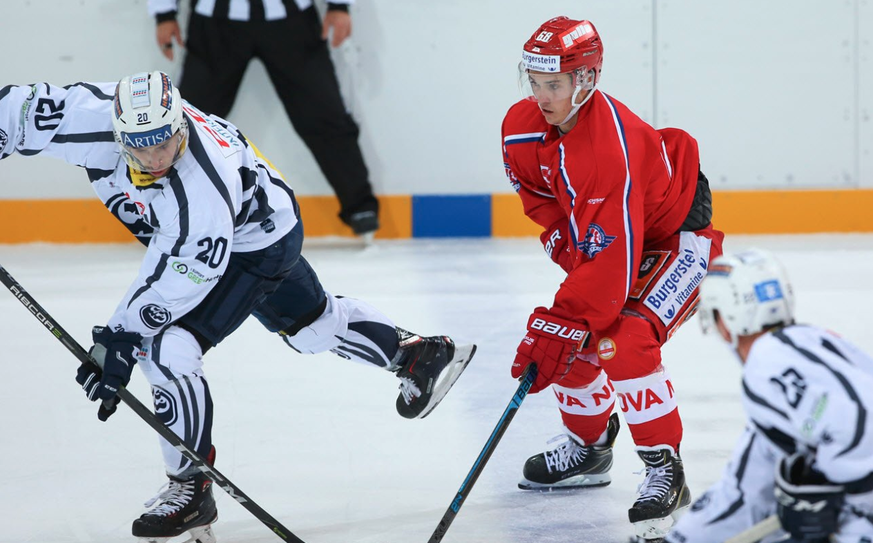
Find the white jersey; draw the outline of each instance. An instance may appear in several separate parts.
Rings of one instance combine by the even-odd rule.
[[[280,174],[234,126],[221,118],[207,115],[185,102],[183,111],[189,126],[187,150],[166,176],[145,187],[136,187],[131,180],[141,174],[130,169],[122,157],[112,131],[111,113],[116,83],[79,83],[62,88],[45,83],[28,86],[8,86],[0,89],[0,160],[15,152],[25,156],[43,154],[85,168],[96,192],[106,206],[140,238],[151,237],[139,274],[107,324],[114,329],[140,333],[145,337],[153,336],[198,305],[225,271],[231,252],[247,252],[263,249],[278,241],[297,224],[299,215],[292,192]]]
[[[873,540],[873,514],[873,362],[871,357],[832,332],[813,326],[794,325],[762,336],[755,341],[743,368],[743,404],[750,423],[738,442],[721,479],[697,499],[688,512],[682,516],[666,538],[667,543],[721,543],[776,512],[774,492],[776,466],[784,455],[804,450],[814,458],[814,467],[834,483],[844,484],[847,492],[839,533],[832,539],[838,543],[854,543]],[[764,540],[779,541],[780,533]]]
[[[842,484],[860,480],[873,474],[873,358],[834,333],[817,327],[796,325],[762,336],[753,345],[743,370],[743,403],[751,424],[774,444],[787,453],[805,449],[815,452],[815,468],[833,482]]]

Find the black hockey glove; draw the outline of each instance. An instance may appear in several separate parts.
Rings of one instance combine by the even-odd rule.
[[[830,482],[820,473],[812,469],[808,459],[798,453],[783,458],[777,467],[775,493],[777,504],[777,515],[784,530],[790,534],[795,541],[828,541],[829,536],[838,531],[838,519],[845,497],[845,492],[843,487]]]
[[[89,363],[83,363],[78,370],[76,380],[84,389],[89,401],[104,400],[98,412],[98,418],[104,422],[115,411],[119,400],[117,394],[119,388],[128,384],[134,366],[137,360],[135,354],[141,347],[142,335],[130,332],[114,332],[105,327],[95,326],[92,331],[94,344],[88,352],[96,362],[102,366],[102,370]]]
[[[96,400],[96,391],[100,383],[102,372],[99,367],[92,363],[88,362],[80,364],[77,373],[76,380],[82,387],[89,399]],[[113,399],[102,402],[98,410],[98,420],[105,422],[115,411],[120,400],[117,395]]]

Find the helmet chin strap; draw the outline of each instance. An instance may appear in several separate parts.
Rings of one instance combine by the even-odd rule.
[[[578,96],[583,89],[581,84],[576,86],[570,102],[573,106],[567,117],[556,126],[561,126],[567,123],[573,116],[577,114],[582,105],[584,105],[593,95],[597,85],[593,86],[583,100],[578,104],[575,103]]]

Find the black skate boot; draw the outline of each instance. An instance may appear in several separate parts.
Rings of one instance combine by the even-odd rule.
[[[409,419],[425,417],[436,407],[460,376],[475,353],[476,345],[456,346],[448,336],[423,337],[399,328],[396,328],[400,347],[392,363],[401,382],[399,395],[396,404],[397,411],[402,416]]]
[[[620,427],[618,414],[613,413],[609,419],[606,431],[605,442],[601,445],[584,446],[580,444],[568,435],[567,440],[555,449],[530,457],[526,462],[523,469],[524,478],[518,485],[520,489],[531,490],[559,489],[604,486],[610,484],[611,479],[608,473],[613,463],[612,449]]]
[[[193,478],[183,480],[171,476],[166,488],[145,505],[151,509],[133,522],[132,535],[141,538],[142,543],[163,543],[188,531],[189,538],[183,543],[215,543],[215,538],[209,526],[217,520],[217,510],[212,491],[212,481],[199,471]]]
[[[628,512],[629,518],[638,536],[645,540],[656,540],[665,537],[670,528],[691,503],[691,493],[686,485],[683,465],[678,453],[674,454],[672,447],[664,446],[655,450],[637,450],[638,454],[645,464],[645,478],[639,489],[639,496]]]

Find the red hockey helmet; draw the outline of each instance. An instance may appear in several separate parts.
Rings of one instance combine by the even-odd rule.
[[[603,56],[603,45],[597,30],[590,21],[583,20],[579,21],[560,16],[543,23],[524,45],[522,62],[526,70],[557,73],[568,73],[581,68],[587,71],[594,71],[594,85],[598,82],[602,66]]]
[[[551,19],[540,26],[523,46],[522,60],[519,65],[519,84],[523,97],[537,101],[539,100],[531,86],[531,72],[540,73],[571,74],[568,97],[571,93],[573,106],[581,106],[590,96],[590,92],[584,94],[581,103],[576,102],[577,97],[584,91],[592,91],[599,80],[602,67],[603,55],[602,41],[595,27],[589,20],[573,20],[562,16]],[[567,98],[562,95],[557,98]]]

